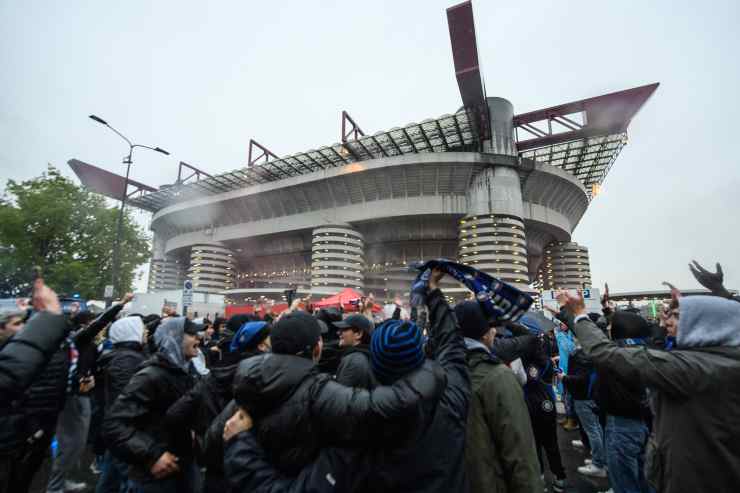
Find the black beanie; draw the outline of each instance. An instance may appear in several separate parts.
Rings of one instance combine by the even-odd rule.
[[[305,312],[301,311],[298,311],[282,316],[278,322],[274,324],[270,335],[271,339],[272,352],[276,354],[283,354],[298,355],[310,357],[312,348],[318,343],[321,335],[321,327],[317,319]]]
[[[464,336],[474,340],[478,340],[490,330],[490,324],[480,304],[476,301],[469,300],[455,305],[455,313],[460,327]]]

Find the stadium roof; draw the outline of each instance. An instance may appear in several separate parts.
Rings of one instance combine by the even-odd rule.
[[[213,195],[245,187],[305,174],[320,170],[373,159],[417,153],[459,151],[479,151],[481,143],[477,130],[475,111],[463,108],[454,114],[407,125],[308,151],[279,158],[203,179],[152,191],[130,200],[131,205],[150,211],[157,211],[169,205],[205,195]],[[552,107],[515,116],[514,121],[518,152],[521,157],[556,166],[573,174],[582,182],[588,194],[592,196],[592,186],[601,184],[627,140],[626,130],[632,118],[655,90],[659,84],[649,85]]]
[[[452,115],[444,115],[436,119],[430,119],[355,139],[284,157],[185,184],[171,186],[130,200],[130,205],[151,211],[157,211],[171,204],[206,195],[213,195],[245,187],[279,180],[352,163],[379,158],[419,153],[458,151],[478,151],[480,142],[471,122],[470,112],[462,109]]]

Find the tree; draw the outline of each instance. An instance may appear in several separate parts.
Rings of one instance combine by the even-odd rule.
[[[30,288],[34,266],[40,266],[47,284],[61,294],[79,293],[83,298],[102,298],[105,285],[110,283],[112,271],[112,256],[118,213],[118,208],[108,208],[104,198],[85,189],[61,175],[51,164],[41,176],[18,183],[9,179],[4,195],[0,200],[0,296],[17,296],[26,293]],[[123,232],[121,242],[121,269],[118,293],[131,290],[135,269],[148,259],[150,248],[144,229],[137,225],[127,210],[124,216]]]

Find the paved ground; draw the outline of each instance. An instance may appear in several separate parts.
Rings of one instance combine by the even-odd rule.
[[[558,434],[562,459],[568,475],[569,487],[567,491],[575,493],[594,493],[598,491],[604,491],[608,489],[608,481],[600,480],[586,477],[577,473],[576,468],[582,464],[585,457],[583,452],[572,447],[570,442],[579,438],[578,432],[566,432],[559,426]],[[81,462],[79,468],[72,473],[71,480],[88,482],[88,488],[85,492],[93,492],[97,477],[90,472],[89,467],[92,461],[92,454],[87,453]],[[47,460],[35,478],[31,489],[32,493],[44,493],[51,461]]]

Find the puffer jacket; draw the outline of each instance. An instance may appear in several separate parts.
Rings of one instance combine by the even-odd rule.
[[[676,350],[669,351],[652,350],[644,346],[621,347],[611,341],[586,317],[577,317],[575,332],[584,349],[598,366],[607,367],[623,379],[643,382],[652,392],[656,413],[654,422],[655,442],[649,449],[646,473],[656,491],[672,493],[704,491],[736,491],[740,480],[740,367],[740,305],[733,301],[707,296],[681,297]]]
[[[105,353],[98,358],[98,372],[96,378],[97,386],[102,386],[103,404],[107,411],[134,375],[141,367],[147,358],[142,344],[134,342],[121,342],[114,345],[111,351]]]
[[[270,444],[254,438],[259,436],[259,430],[241,433],[226,444],[225,461],[226,472],[232,483],[242,491],[281,492],[335,492],[340,491],[365,492],[467,492],[464,458],[465,430],[470,394],[470,385],[465,358],[465,348],[462,338],[457,332],[457,324],[454,315],[438,289],[427,295],[431,326],[431,351],[437,361],[426,361],[421,368],[404,379],[435,367],[440,368],[447,381],[444,392],[432,399],[417,399],[413,404],[414,414],[399,420],[387,420],[382,430],[366,426],[370,421],[361,420],[360,431],[368,431],[377,439],[368,446],[350,449],[326,447],[311,463],[290,477],[278,468],[266,448]],[[393,387],[376,387],[373,392],[404,389],[397,386],[402,380],[396,382]]]
[[[233,398],[232,384],[239,363],[234,363],[230,365],[220,365],[211,368],[209,374],[201,380],[190,390],[169,408],[166,415],[166,425],[170,430],[185,429],[193,430],[196,436],[198,460],[200,464],[207,467],[209,472],[223,472],[223,457],[206,453],[204,441],[207,429]]]
[[[543,487],[531,423],[529,419],[522,389],[512,371],[484,348],[469,346],[467,357],[473,396],[467,421],[466,466],[471,493],[514,493],[527,493],[542,491]]]
[[[56,422],[55,416],[64,397],[65,382],[51,377],[60,375],[63,362],[60,358],[65,355],[58,350],[70,328],[64,316],[41,312],[32,317],[21,332],[7,339],[0,348],[0,391],[2,395],[0,402],[0,454],[12,453],[25,443],[28,438],[40,429],[52,432]],[[47,414],[43,411],[54,412],[54,422],[50,425],[43,420]],[[28,420],[30,411],[34,411],[38,416],[32,422]],[[41,398],[48,394],[55,396],[51,401]],[[59,362],[52,362],[56,356]]]
[[[349,348],[344,352],[335,377],[337,382],[348,387],[356,387],[368,389],[373,388],[379,384],[373,373],[370,358],[370,352],[368,344],[363,344]]]
[[[235,378],[234,389],[236,403],[245,408],[255,420],[258,438],[265,448],[272,462],[287,474],[295,474],[314,459],[323,445],[340,444],[366,444],[387,434],[387,419],[411,416],[421,400],[436,401],[445,386],[445,377],[438,367],[427,364],[389,387],[379,387],[370,391],[346,387],[334,381],[329,375],[320,373],[317,365],[312,360],[297,356],[270,353],[247,359],[241,363]]]
[[[172,430],[165,426],[165,416],[170,406],[189,391],[195,384],[194,376],[175,364],[161,353],[156,353],[132,378],[110,408],[104,420],[103,434],[112,454],[120,460],[129,464],[129,478],[136,480],[151,479],[150,468],[164,452],[169,451],[185,463],[193,460],[193,453],[190,432],[187,428]]]

